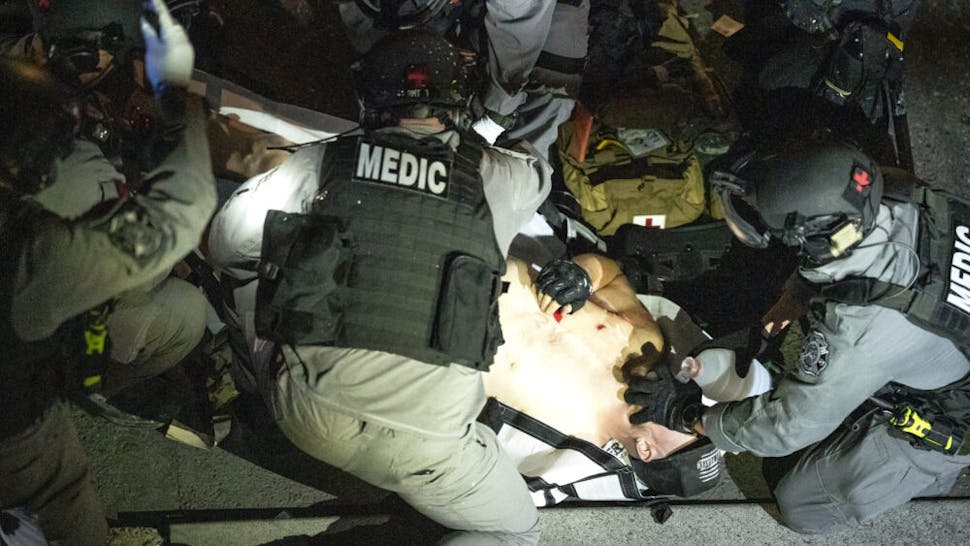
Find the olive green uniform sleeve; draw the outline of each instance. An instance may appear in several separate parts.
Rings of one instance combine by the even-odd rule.
[[[20,257],[15,280],[12,305],[12,323],[17,335],[24,340],[38,340],[50,335],[66,320],[121,293],[166,272],[197,245],[217,202],[201,105],[198,100],[189,99],[185,131],[178,145],[158,166],[146,175],[144,191],[114,208],[110,213],[98,218],[69,221],[46,213],[30,226],[29,241]],[[71,176],[71,172],[60,172],[58,176]]]

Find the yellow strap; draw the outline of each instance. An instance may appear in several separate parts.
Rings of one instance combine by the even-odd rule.
[[[904,48],[904,42],[900,39],[890,32],[887,32],[887,38],[901,53]]]
[[[83,381],[83,387],[87,388],[91,387],[101,382],[102,378],[101,375],[96,375],[85,378]]]
[[[613,145],[621,147],[626,147],[623,143],[617,140],[611,139],[603,139],[597,144],[596,149],[597,151],[601,151],[609,145]]]

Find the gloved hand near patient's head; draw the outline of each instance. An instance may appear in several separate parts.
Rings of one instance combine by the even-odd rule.
[[[582,308],[592,292],[592,282],[586,271],[574,262],[564,259],[557,259],[548,263],[543,267],[535,281],[536,288],[539,295],[539,305],[543,312],[552,311],[570,306],[570,315]],[[554,301],[557,305],[552,305]]]
[[[624,400],[628,403],[638,405],[644,408],[629,416],[630,422],[635,425],[650,422],[658,423],[672,430],[687,433],[693,433],[692,425],[699,417],[702,407],[701,399],[702,391],[693,381],[681,381],[665,363],[661,362],[644,377],[633,379],[624,394]]]

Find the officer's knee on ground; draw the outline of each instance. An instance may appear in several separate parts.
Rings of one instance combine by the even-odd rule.
[[[808,535],[831,533],[846,529],[850,527],[843,521],[840,508],[835,506],[829,495],[811,483],[812,472],[790,472],[781,478],[773,492],[780,515],[780,523],[795,532]]]
[[[130,298],[122,297],[108,321],[108,330],[112,340],[111,359],[116,362],[135,366],[152,375],[158,374],[175,365],[189,354],[202,338],[205,329],[206,309],[206,300],[197,287],[181,279],[168,277],[148,293]]]
[[[202,339],[206,326],[206,299],[200,290],[192,284],[177,278],[169,278],[161,287],[159,297],[164,298],[170,303],[169,308],[172,312],[159,324],[155,325],[156,331],[162,334],[155,342],[156,359],[164,359],[171,367],[185,358]]]

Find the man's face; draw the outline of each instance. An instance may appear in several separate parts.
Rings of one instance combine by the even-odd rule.
[[[661,459],[666,457],[690,443],[696,440],[696,436],[675,431],[653,422],[648,422],[633,427],[633,434],[632,438],[622,443],[630,454],[645,462]],[[634,409],[640,409],[634,405]]]

